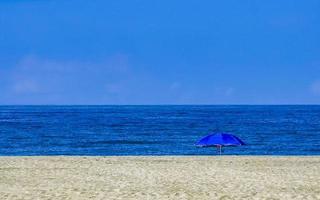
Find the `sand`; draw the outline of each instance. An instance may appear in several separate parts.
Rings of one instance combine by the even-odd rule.
[[[188,157],[168,157],[63,157],[0,157],[0,199],[73,199],[77,200],[86,199],[190,199],[300,199],[320,199],[320,157],[256,157],[236,156]]]

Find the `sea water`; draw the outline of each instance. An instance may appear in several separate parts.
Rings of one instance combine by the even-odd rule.
[[[225,147],[222,152],[227,155],[320,155],[320,106],[189,106],[0,106],[0,155],[216,155],[216,148],[199,148],[194,145],[197,141],[208,134],[216,132],[227,132],[236,135],[248,145],[236,147]]]

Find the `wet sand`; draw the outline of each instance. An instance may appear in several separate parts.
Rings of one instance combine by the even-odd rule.
[[[174,156],[154,157],[70,157],[62,156],[60,157],[0,157],[0,199],[70,199],[74,200],[91,199],[202,199],[320,199],[320,157],[293,157],[241,156],[183,157]]]

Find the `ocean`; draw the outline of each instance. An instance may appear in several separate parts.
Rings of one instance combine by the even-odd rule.
[[[320,106],[194,106],[190,105],[172,106],[159,106],[0,106],[0,156],[64,155],[92,155],[111,156],[134,155],[217,155],[216,148],[201,148],[194,146],[197,141],[208,134],[214,132],[229,132],[241,138],[247,145],[236,147],[225,147],[222,153],[226,155],[320,155]]]

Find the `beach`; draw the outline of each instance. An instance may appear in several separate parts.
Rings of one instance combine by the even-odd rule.
[[[82,157],[72,156],[28,157],[0,157],[0,199],[320,199],[320,157],[307,157],[290,156],[286,157],[266,156],[157,156],[151,157],[146,156]]]

